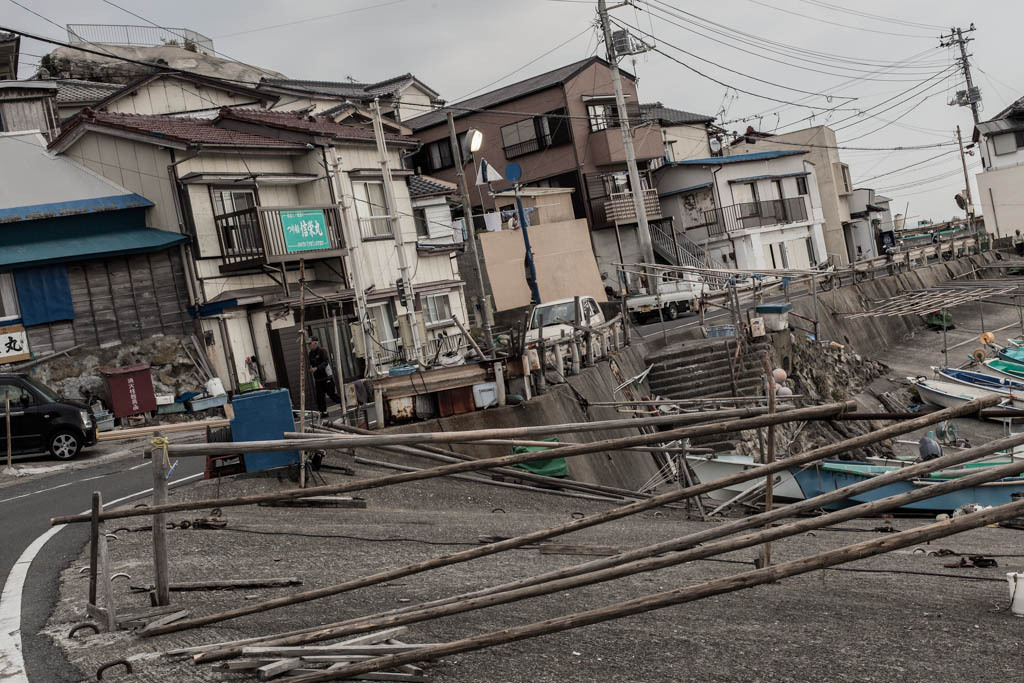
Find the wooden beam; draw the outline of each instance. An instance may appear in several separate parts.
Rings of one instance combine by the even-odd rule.
[[[744,419],[605,440],[590,443],[568,445],[561,448],[450,464],[417,472],[402,473],[378,478],[283,492],[207,500],[192,501],[107,511],[101,515],[101,519],[115,519],[149,515],[154,513],[229,507],[362,490],[515,464],[556,457],[570,457],[671,440],[739,431],[777,423],[832,417],[856,406],[853,401],[830,404]],[[183,448],[192,454],[203,453],[207,447],[211,453],[219,453],[223,445],[231,447],[228,452],[270,452],[287,448],[316,448],[318,441],[297,439],[293,441],[255,442],[229,444],[198,444],[199,451],[193,446],[179,446],[173,450],[178,455]],[[967,410],[957,415],[971,414],[981,408],[996,404],[1000,398],[994,395],[947,410]],[[90,515],[73,515],[51,518],[51,525],[90,521]],[[425,435],[409,434],[405,435],[387,435],[388,438],[401,437],[444,436],[444,434]],[[332,447],[337,439],[325,439],[323,447]],[[359,440],[372,437],[352,437]]]

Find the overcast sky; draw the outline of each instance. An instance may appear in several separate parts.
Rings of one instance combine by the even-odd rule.
[[[1024,92],[1024,76],[1019,67],[1019,28],[1024,6],[1019,0],[986,0],[982,4],[943,0],[861,0],[723,0],[699,3],[685,0],[641,0],[612,12],[615,18],[654,35],[659,50],[627,60],[623,66],[638,73],[641,99],[718,117],[728,130],[789,130],[827,122],[836,129],[841,145],[876,148],[950,143],[959,123],[968,142],[973,125],[970,110],[946,104],[952,92],[964,86],[951,49],[938,47],[940,27],[978,25],[971,45],[975,81],[984,97],[982,119],[990,118]],[[595,3],[582,0],[209,0],[118,0],[118,4],[161,26],[188,27],[213,38],[217,50],[227,56],[299,78],[372,81],[411,71],[451,103],[475,91],[483,92],[597,53]],[[951,146],[911,151],[842,150],[857,186],[874,187],[893,199],[893,213],[908,211],[911,226],[921,217],[944,221],[958,214],[952,196],[963,187],[959,157]],[[142,24],[146,23],[101,0],[17,0],[57,24],[78,23]],[[0,0],[0,23],[64,40],[66,36],[55,26],[6,0]],[[25,39],[21,77],[30,75],[48,46]],[[671,57],[731,87],[700,76]],[[814,106],[785,105],[756,95]],[[967,164],[981,166],[977,154]]]

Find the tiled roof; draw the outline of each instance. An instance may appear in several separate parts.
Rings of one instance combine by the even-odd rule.
[[[326,116],[305,115],[293,112],[277,112],[237,108],[222,108],[217,120],[230,119],[328,136],[341,139],[352,139],[373,141],[375,137],[372,128],[335,122]],[[407,136],[385,133],[385,139],[400,144],[417,144],[416,140]]]
[[[302,149],[305,145],[214,126],[211,120],[167,115],[159,116],[98,112],[87,108],[78,114],[51,145],[55,145],[80,124],[91,123],[149,136],[185,143],[262,148],[268,147]]]
[[[298,90],[322,94],[334,97],[341,97],[362,100],[369,100],[376,96],[397,94],[404,86],[416,78],[411,72],[373,83],[292,79],[279,79],[267,78],[261,79],[260,85]]]
[[[714,121],[715,117],[685,111],[666,107],[660,102],[654,103],[640,104],[641,113],[647,118],[659,121],[663,125],[679,125],[709,123]]]
[[[452,110],[456,118],[465,115],[467,110],[485,109],[520,98],[526,95],[562,84],[594,62],[607,63],[597,57],[590,57],[559,68],[454,104]],[[402,122],[417,131],[443,123],[447,116],[448,108],[442,108]],[[630,74],[623,72],[626,77],[633,78]]]
[[[122,89],[121,85],[74,79],[59,79],[57,83],[57,94],[56,99],[57,103],[90,103],[99,101]]]
[[[667,163],[663,167],[680,166],[691,166],[727,164],[766,160],[802,154],[806,154],[807,150],[798,149],[796,150],[778,150],[699,159],[692,159]]]
[[[453,194],[456,190],[456,185],[429,176],[421,175],[412,175],[407,178],[410,198]]]

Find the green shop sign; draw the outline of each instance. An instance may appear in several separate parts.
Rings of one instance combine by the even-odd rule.
[[[330,249],[330,241],[327,231],[325,216],[323,210],[297,210],[279,212],[286,249],[287,253]]]

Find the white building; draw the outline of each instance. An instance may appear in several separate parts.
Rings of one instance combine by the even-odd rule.
[[[655,174],[662,214],[672,218],[676,234],[703,247],[711,259],[731,268],[748,270],[809,269],[826,260],[826,249],[822,230],[823,218],[814,165],[807,161],[804,150],[780,150],[671,162],[658,169]]]
[[[850,263],[875,258],[885,254],[885,246],[895,246],[893,218],[889,206],[891,200],[868,188],[856,188],[849,198],[850,219],[845,228],[848,255]]]
[[[997,237],[1012,236],[1018,228],[1024,232],[1024,202],[1020,199],[1024,183],[1024,98],[1020,98],[992,119],[977,124],[974,130],[973,138],[980,148],[984,171],[976,175],[979,197],[974,198],[976,203],[980,199],[986,229]]]

